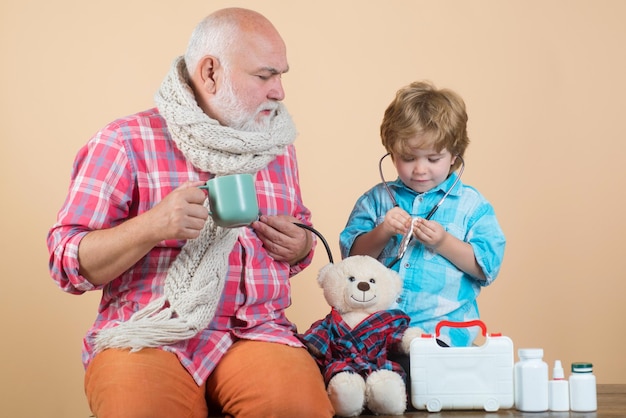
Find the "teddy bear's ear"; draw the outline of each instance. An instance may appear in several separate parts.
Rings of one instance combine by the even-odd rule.
[[[334,263],[329,263],[321,268],[318,273],[317,280],[320,287],[323,287],[324,282],[326,278],[330,273],[330,270],[334,267]]]

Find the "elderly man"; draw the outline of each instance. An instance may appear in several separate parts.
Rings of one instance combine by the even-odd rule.
[[[295,334],[295,327],[284,315],[290,301],[290,278],[310,264],[314,238],[293,222],[310,225],[310,212],[302,203],[294,145],[296,130],[282,102],[284,94],[281,77],[288,69],[285,44],[274,26],[263,16],[247,9],[231,8],[217,11],[203,20],[193,32],[186,53],[175,61],[155,97],[156,108],[118,119],[102,129],[77,153],[68,196],[48,237],[51,276],[64,291],[77,294],[101,288],[102,296],[98,317],[84,340],[85,388],[91,410],[98,418],[152,417],[207,417],[209,411],[239,417],[331,417],[333,413],[319,369]],[[216,225],[208,213],[205,190],[198,188],[212,176],[250,172],[254,177],[261,216],[248,227],[228,229]]]

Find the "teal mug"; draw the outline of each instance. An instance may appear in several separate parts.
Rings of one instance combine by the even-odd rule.
[[[259,216],[259,211],[253,175],[244,173],[214,177],[206,182],[206,184],[198,187],[208,190],[209,212],[215,223],[219,226],[227,228],[234,228],[248,225],[257,220]]]

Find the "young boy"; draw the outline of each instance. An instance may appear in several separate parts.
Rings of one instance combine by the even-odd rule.
[[[411,317],[411,326],[418,327],[429,333],[434,333],[436,325],[443,320],[459,322],[479,319],[479,313],[476,300],[482,287],[493,283],[499,271],[505,250],[505,238],[497,220],[492,206],[476,189],[460,182],[456,171],[463,163],[463,156],[469,141],[466,128],[467,116],[463,100],[455,93],[447,89],[438,89],[428,82],[415,82],[399,90],[385,112],[380,131],[383,145],[391,157],[399,178],[387,184],[379,183],[359,198],[340,237],[341,257],[360,254],[371,256],[399,271],[404,280],[403,291],[397,305]],[[440,342],[452,346],[470,346],[479,331],[476,327],[442,327],[439,338]],[[412,225],[412,239],[402,257],[396,261],[401,241]]]

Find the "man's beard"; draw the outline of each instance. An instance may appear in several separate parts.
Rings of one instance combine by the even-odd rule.
[[[252,132],[259,132],[263,133],[269,131],[272,119],[276,116],[277,102],[269,101],[262,104],[252,112],[247,111],[242,105],[234,90],[230,77],[226,75],[220,91],[214,100],[214,104],[222,113],[222,118],[225,125],[237,130]],[[271,110],[270,115],[261,117],[260,121],[255,119],[263,110]]]

